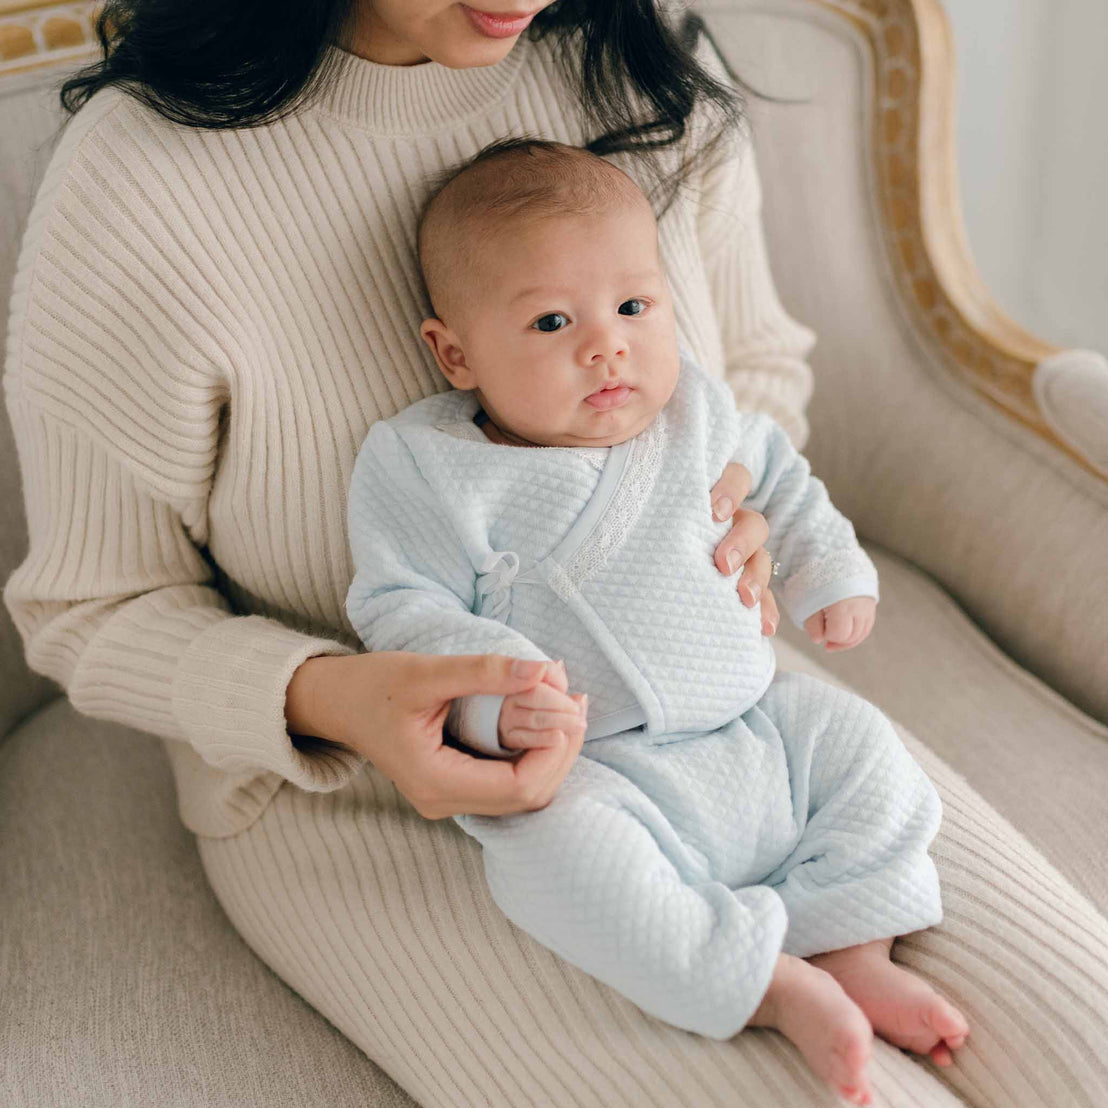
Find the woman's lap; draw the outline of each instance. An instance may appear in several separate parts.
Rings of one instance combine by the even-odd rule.
[[[344,788],[331,794],[308,794],[286,784],[252,827],[231,838],[198,840],[207,875],[231,920],[262,959],[424,1105],[574,1105],[829,1105],[841,1103],[811,1076],[795,1048],[775,1032],[754,1029],[722,1043],[680,1031],[645,1015],[623,998],[547,951],[502,916],[485,885],[479,846],[450,821],[427,822],[371,767]],[[942,925],[896,943],[894,956],[930,980],[965,1011],[974,1030],[953,1071],[942,1072],[957,1094],[944,1087],[939,1070],[879,1042],[872,1074],[880,1101],[889,1105],[1097,1105],[1108,1103],[1108,1072],[1095,1062],[1108,1031],[1108,923],[952,773],[907,735],[911,750],[935,782],[944,801],[944,823],[932,850],[942,879],[946,917]]]

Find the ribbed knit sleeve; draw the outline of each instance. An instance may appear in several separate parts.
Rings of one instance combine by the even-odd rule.
[[[3,597],[23,638],[29,665],[61,683],[77,710],[190,744],[205,762],[229,773],[272,771],[309,790],[336,789],[362,762],[355,754],[337,748],[301,753],[285,730],[284,700],[287,683],[298,665],[312,655],[350,653],[341,642],[305,635],[267,618],[235,616],[216,588],[205,552],[207,513],[227,392],[223,364],[227,350],[196,273],[176,261],[173,227],[154,218],[124,160],[86,158],[82,143],[118,100],[102,95],[85,109],[65,134],[40,189],[24,240],[13,296],[4,390],[21,460],[30,539],[28,556],[7,583]]]
[[[698,236],[724,348],[724,373],[740,409],[768,414],[784,427],[796,449],[802,448],[809,434],[804,412],[812,391],[812,373],[805,360],[815,342],[815,333],[791,318],[782,306],[772,278],[761,219],[762,194],[753,145],[745,129],[729,136],[723,149],[712,157],[704,173],[698,222]],[[701,48],[701,57],[717,78],[729,80],[717,55],[705,41]]]

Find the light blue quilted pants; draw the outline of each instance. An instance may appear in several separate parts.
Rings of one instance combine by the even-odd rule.
[[[780,952],[804,956],[926,928],[942,919],[937,875],[927,852],[942,817],[938,795],[881,712],[863,699],[802,674],[779,673],[757,706],[715,732],[648,737],[637,731],[588,742],[554,800],[543,810],[503,817],[457,816],[456,822],[481,843],[490,892],[507,917],[557,954],[624,994],[642,1009],[674,1025],[722,1040],[742,1029],[761,1002]]]

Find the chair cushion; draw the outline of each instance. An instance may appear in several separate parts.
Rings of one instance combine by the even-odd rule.
[[[931,748],[1023,833],[1102,912],[1108,913],[1108,821],[1103,816],[1108,784],[1108,727],[1090,718],[1005,655],[979,630],[943,589],[913,565],[873,544],[864,544],[880,574],[881,594],[875,627],[867,641],[850,651],[830,652],[814,645],[785,619],[779,631],[778,655],[781,668],[802,668],[809,659],[877,705]]]
[[[16,730],[0,749],[0,887],[3,891],[3,938],[0,942],[0,975],[4,997],[4,1065],[0,1067],[0,1103],[18,1108],[188,1104],[237,1108],[247,1104],[328,1108],[413,1105],[409,1096],[267,968],[236,935],[207,885],[192,837],[178,821],[174,785],[161,741],[79,715],[63,700],[56,700]]]

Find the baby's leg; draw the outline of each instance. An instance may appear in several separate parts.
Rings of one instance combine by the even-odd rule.
[[[926,851],[938,829],[942,811],[935,789],[904,747],[889,721],[872,705],[853,694],[799,674],[780,674],[758,706],[775,722],[788,752],[794,792],[806,805],[806,824],[795,850],[766,881],[782,896],[790,918],[784,949],[831,973],[870,1019],[876,1032],[896,1045],[931,1054],[934,1061],[946,1064],[969,1030],[964,1017],[924,982],[888,960],[893,937],[940,923],[941,911],[937,874]]]
[[[872,1045],[873,1031],[869,1020],[833,976],[792,955],[782,954],[778,960],[770,986],[749,1025],[776,1028],[789,1038],[802,1052],[815,1073],[848,1099],[863,1105],[871,1103],[872,1091],[866,1071]]]
[[[942,915],[937,873],[927,851],[941,822],[941,805],[934,787],[903,746],[891,724],[877,708],[856,695],[799,673],[780,673],[756,707],[772,721],[785,747],[800,838],[788,856],[763,881],[782,895],[790,921],[783,950],[801,957],[917,930],[939,923]]]
[[[578,759],[553,801],[543,810],[504,817],[458,816],[455,821],[482,844],[485,871],[492,896],[508,918],[557,954],[619,991],[647,1012],[677,1026],[718,1039],[730,1038],[747,1024],[770,986],[787,924],[784,906],[775,892],[765,886],[735,890],[709,878],[703,859],[684,845],[655,803],[617,772],[584,756]]]

